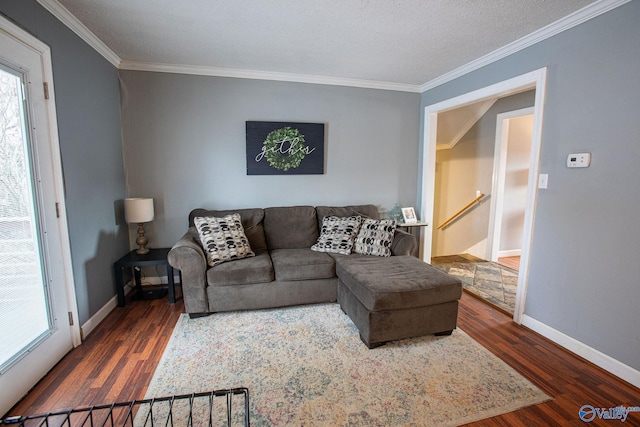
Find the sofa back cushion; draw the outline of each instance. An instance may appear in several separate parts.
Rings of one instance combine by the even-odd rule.
[[[207,210],[200,208],[192,211],[189,215],[189,227],[194,226],[194,217],[217,217],[219,218],[236,213],[240,214],[241,220],[245,235],[249,241],[252,251],[266,250],[267,246],[266,242],[263,222],[264,216],[264,210],[259,208],[249,209],[223,210]]]
[[[264,228],[266,240],[269,250],[278,249],[294,249],[309,248],[316,242],[319,235],[316,211],[313,206],[294,206],[292,207],[273,207],[264,209]]]
[[[373,205],[354,205],[352,206],[337,207],[321,206],[316,207],[317,219],[319,229],[321,230],[323,218],[327,216],[345,217],[356,216],[362,216],[363,218],[380,219],[380,215],[377,206]]]

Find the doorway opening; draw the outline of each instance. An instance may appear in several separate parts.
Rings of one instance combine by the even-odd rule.
[[[525,105],[534,105],[535,91],[530,91],[492,100],[491,107],[479,117],[470,118],[475,122],[464,136],[454,143],[443,137],[448,134],[446,123],[454,121],[451,116],[465,116],[470,107],[448,111],[442,115],[445,120],[444,133],[440,122],[438,126],[438,144],[436,158],[436,184],[434,208],[434,224],[438,224],[433,239],[431,264],[458,278],[463,282],[464,290],[511,316],[514,312],[525,213],[533,122],[533,107],[520,108]],[[467,196],[478,202],[452,220],[449,216],[452,206],[459,206]]]
[[[425,107],[424,126],[424,139],[422,165],[422,176],[420,194],[422,215],[429,224],[424,230],[421,243],[423,261],[432,262],[434,238],[439,224],[435,215],[436,171],[438,167],[436,152],[439,121],[444,113],[474,104],[485,103],[492,99],[500,99],[525,92],[534,91],[533,118],[529,156],[529,166],[526,175],[526,201],[521,235],[522,241],[513,315],[514,321],[520,324],[524,309],[527,283],[530,249],[536,198],[542,123],[546,76],[546,69],[541,69],[460,96]],[[497,169],[490,166],[479,168],[477,173],[491,174],[491,188],[470,188],[464,198],[474,200],[479,194],[485,194],[465,212],[484,210],[488,216],[495,193],[494,187],[498,179]],[[489,236],[485,235],[486,241],[472,248],[472,255],[491,263],[495,226]],[[464,213],[448,225],[474,220],[475,216]],[[495,147],[491,146],[490,163],[494,162]],[[465,203],[458,203],[457,207],[448,210],[452,212]]]

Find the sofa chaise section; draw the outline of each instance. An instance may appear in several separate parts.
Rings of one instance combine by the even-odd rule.
[[[338,293],[338,301],[342,309],[352,320],[358,329],[362,340],[368,348],[374,348],[386,342],[430,334],[449,335],[457,326],[458,301],[461,297],[462,287],[460,280],[443,272],[432,266],[410,256],[400,256],[392,258],[344,257],[337,259],[337,273],[339,278]]]

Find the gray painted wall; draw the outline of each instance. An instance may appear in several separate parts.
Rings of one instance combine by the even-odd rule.
[[[640,2],[633,1],[601,16],[503,59],[424,93],[421,102],[423,107],[544,67],[548,67],[547,86],[540,164],[542,173],[549,173],[549,189],[539,191],[534,228],[525,314],[635,369],[640,369],[640,285],[636,266],[640,247],[640,230],[637,219],[640,208],[640,200],[635,189],[640,181],[640,123],[638,116],[640,61]],[[567,154],[582,151],[592,152],[591,168],[583,169],[566,169]]]
[[[122,226],[122,200],[125,192],[121,137],[121,128],[117,69],[37,3],[33,0],[3,0],[0,4],[0,12],[51,47],[59,136],[62,160],[73,269],[80,323],[84,323],[115,295],[115,285],[112,264],[129,249],[126,228]]]
[[[414,206],[417,193],[419,94],[307,84],[131,71],[121,71],[123,135],[128,195],[134,197],[154,197],[156,218],[147,228],[151,247],[169,247],[185,233],[188,213],[195,208],[237,208],[303,204],[316,205],[336,205],[372,203],[388,209],[396,203]],[[245,124],[247,120],[325,123],[325,175],[246,176]]]

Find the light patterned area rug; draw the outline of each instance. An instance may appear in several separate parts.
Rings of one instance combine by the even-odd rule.
[[[279,309],[222,313],[191,320],[185,313],[180,318],[148,389],[147,398],[247,386],[250,392],[250,420],[252,426],[422,426],[457,425],[493,416],[545,401],[549,397],[459,329],[450,336],[440,337],[430,336],[393,342],[370,351],[361,341],[357,329],[336,303]]]

